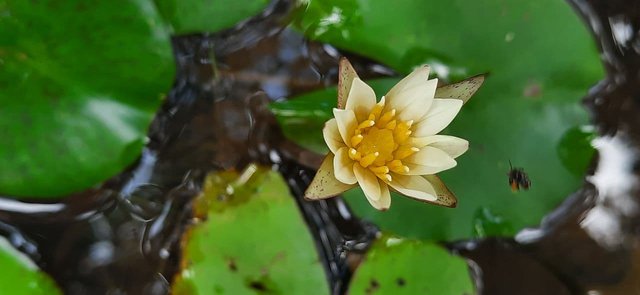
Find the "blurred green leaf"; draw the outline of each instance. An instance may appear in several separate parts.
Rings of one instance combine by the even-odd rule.
[[[268,0],[167,0],[153,0],[159,11],[172,26],[175,33],[179,34],[203,32],[213,32],[230,27],[240,21],[259,13],[270,1]]]
[[[197,199],[195,207],[196,216],[207,220],[196,225],[185,236],[184,245],[183,268],[173,288],[173,294],[253,294],[257,293],[274,294],[329,294],[329,287],[313,241],[286,184],[278,173],[251,165],[240,174],[228,172],[210,174],[205,181],[204,193]]]
[[[505,236],[509,235],[514,232],[512,225],[501,216],[497,215],[488,208],[483,208],[481,207],[476,210],[473,221],[474,225],[473,230],[473,234],[474,238],[483,238],[493,236]]]
[[[430,63],[434,72],[441,78],[455,81],[464,77],[486,72],[490,73],[484,85],[471,101],[465,105],[457,118],[443,133],[458,136],[470,141],[470,150],[458,159],[458,167],[440,174],[442,178],[459,199],[458,208],[452,209],[430,206],[402,197],[393,197],[391,209],[383,214],[371,208],[358,189],[347,192],[347,198],[357,214],[373,221],[384,229],[404,236],[439,239],[471,238],[474,226],[474,213],[481,207],[500,213],[505,221],[513,225],[511,234],[524,227],[537,224],[544,215],[580,185],[582,179],[565,168],[557,151],[563,134],[571,127],[586,124],[588,115],[577,102],[602,75],[597,52],[586,30],[566,3],[549,0],[530,2],[493,0],[480,2],[468,0],[440,1],[424,1],[314,0],[298,19],[298,27],[311,37],[375,59],[406,73],[419,63]],[[323,103],[290,102],[294,107],[284,105],[274,106],[286,133],[308,146],[323,146],[318,117],[300,115],[298,107],[308,114],[329,112],[335,100],[335,94],[325,91],[307,95],[299,100],[327,100]],[[524,168],[532,182],[531,190],[513,194],[508,184],[509,159],[515,166]],[[574,154],[574,161],[587,162],[590,154]],[[317,132],[308,132],[299,126],[315,126]],[[378,98],[388,89],[377,89]],[[304,131],[315,137],[300,136]]]
[[[39,270],[38,268],[30,259],[20,252],[14,249],[4,237],[0,237],[0,265],[2,265],[2,274],[0,278],[1,293],[15,295],[47,295],[62,294],[52,279],[44,273]]]
[[[376,241],[367,253],[365,259],[356,270],[349,289],[349,294],[375,294],[379,295],[392,294],[426,294],[453,295],[474,294],[474,286],[471,280],[467,265],[462,258],[452,255],[437,244],[412,240],[408,240],[387,236],[383,236]]]
[[[588,167],[595,153],[595,149],[590,142],[595,138],[595,136],[593,128],[589,126],[582,126],[580,127],[573,127],[566,131],[561,138],[557,148],[558,155],[566,169],[575,175],[579,176],[583,175],[585,171]]]
[[[0,134],[3,139],[0,149],[0,158],[4,160],[0,170],[0,194],[20,196],[58,196],[89,187],[112,176],[136,159],[143,145],[147,128],[164,94],[170,89],[174,70],[168,31],[150,1],[43,1],[35,2],[25,1],[0,1],[0,120]]]

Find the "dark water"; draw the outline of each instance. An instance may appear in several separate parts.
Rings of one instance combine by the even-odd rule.
[[[179,240],[184,230],[192,221],[191,203],[207,171],[240,168],[252,162],[270,165],[285,177],[312,232],[334,294],[344,293],[354,259],[364,252],[376,233],[376,227],[355,217],[340,198],[314,202],[302,202],[302,193],[310,181],[320,157],[284,139],[266,104],[275,99],[292,96],[332,85],[337,81],[338,57],[347,55],[363,78],[393,75],[392,71],[373,62],[323,44],[308,41],[286,27],[289,16],[298,8],[288,1],[276,1],[262,14],[232,29],[219,33],[174,37],[173,44],[178,71],[175,85],[150,128],[148,145],[139,161],[127,170],[98,188],[71,196],[61,203],[41,204],[0,199],[0,232],[54,278],[67,294],[167,294],[180,258]],[[599,150],[583,186],[545,219],[539,228],[525,230],[513,239],[489,239],[448,244],[449,249],[468,258],[481,294],[640,294],[640,254],[638,250],[638,172],[640,168],[636,158],[640,135],[640,80],[640,5],[634,1],[572,0],[570,4],[583,16],[602,52],[601,57],[608,76],[592,89],[584,100],[600,136],[595,142]]]

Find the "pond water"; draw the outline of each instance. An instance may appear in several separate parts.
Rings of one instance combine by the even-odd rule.
[[[0,199],[0,231],[14,246],[32,259],[69,294],[167,294],[181,266],[183,232],[194,223],[193,200],[200,193],[206,174],[210,171],[235,169],[241,171],[251,162],[271,167],[285,178],[313,238],[333,294],[345,294],[355,266],[379,232],[376,224],[358,218],[341,198],[311,202],[303,201],[302,196],[322,158],[315,153],[302,148],[285,138],[267,104],[282,97],[291,97],[336,84],[339,57],[347,56],[363,79],[396,76],[392,69],[368,59],[319,42],[310,41],[287,25],[291,15],[299,9],[293,2],[283,0],[272,2],[263,13],[231,29],[213,34],[196,34],[174,37],[172,41],[177,69],[174,86],[151,125],[148,135],[149,141],[139,160],[125,171],[97,188],[74,194],[60,202],[46,203]],[[467,259],[479,294],[640,294],[640,254],[638,250],[638,167],[637,150],[640,145],[639,87],[640,53],[640,5],[632,1],[571,0],[570,4],[589,27],[600,50],[607,77],[591,89],[583,101],[590,112],[598,137],[593,143],[599,153],[590,164],[583,186],[543,219],[539,227],[522,230],[513,238],[493,237],[444,243],[447,248]],[[262,293],[260,285],[255,292]]]

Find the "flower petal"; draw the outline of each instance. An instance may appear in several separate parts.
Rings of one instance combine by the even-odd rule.
[[[457,99],[434,99],[432,104],[429,110],[421,121],[417,123],[414,131],[413,136],[420,137],[434,135],[443,130],[447,126],[448,126],[458,113],[462,105],[462,101]]]
[[[339,148],[344,147],[345,144],[340,134],[337,124],[336,120],[337,119],[333,118],[326,122],[324,127],[322,131],[323,131],[323,136],[325,141],[331,152],[335,154]]]
[[[428,65],[422,65],[414,70],[414,71],[404,78],[393,87],[387,94],[387,96],[395,96],[399,93],[407,89],[409,89],[421,84],[425,83],[428,79],[430,68]]]
[[[408,157],[403,161],[409,168],[409,172],[402,174],[411,175],[427,175],[434,174],[454,167],[458,164],[453,158],[443,151],[437,148],[429,146],[424,147],[418,152]]]
[[[454,194],[451,192],[437,175],[425,175],[424,178],[430,182],[434,189],[437,195],[437,200],[430,203],[447,207],[453,208],[457,206],[457,200]]]
[[[468,149],[469,145],[468,141],[457,137],[445,135],[434,135],[425,137],[412,138],[412,146],[420,148],[427,146],[435,147],[445,152],[454,159],[466,152]]]
[[[354,162],[348,155],[348,147],[341,147],[335,155],[333,164],[334,168],[335,178],[341,182],[347,184],[354,184],[358,181],[355,176],[352,167]]]
[[[346,109],[351,110],[355,113],[357,121],[361,122],[366,120],[369,114],[376,103],[376,96],[374,90],[368,85],[360,79],[356,77],[353,80],[351,88],[349,92],[348,98],[346,102]]]
[[[388,186],[384,183],[381,183],[379,180],[380,185],[381,193],[380,199],[376,201],[369,199],[368,200],[373,207],[378,210],[383,211],[388,210],[390,206],[391,200],[391,198]]]
[[[409,176],[405,175],[394,174],[392,177],[392,181],[388,184],[402,194],[409,197],[424,201],[433,201],[437,200],[436,192],[431,184],[424,178],[420,176],[414,175]]]
[[[329,153],[325,158],[313,179],[304,193],[304,198],[308,200],[315,200],[328,198],[339,194],[349,189],[353,188],[356,184],[351,184],[351,185],[343,183],[337,180],[335,176],[333,163],[334,159],[334,154]]]
[[[464,104],[472,97],[484,82],[485,76],[483,75],[478,75],[459,82],[447,85],[441,87],[436,90],[435,97],[440,98],[453,98],[462,100]]]
[[[389,109],[396,109],[399,118],[404,121],[412,120],[417,121],[421,120],[427,113],[432,105],[438,81],[436,78],[431,80],[425,81],[410,88],[406,88],[406,89],[397,93],[393,96],[387,95]]]
[[[353,135],[358,123],[357,123],[355,115],[352,110],[343,110],[335,108],[334,107],[333,112],[335,117],[339,132],[341,136],[343,141],[346,145],[350,147],[350,139]]]
[[[339,68],[338,91],[338,99],[337,106],[340,110],[345,108],[347,99],[352,86],[352,81],[358,76],[353,67],[348,60],[344,57],[340,58]]]
[[[353,169],[356,178],[369,202],[373,204],[381,199],[382,193],[379,181],[377,177],[368,169],[364,168],[358,164],[353,165]]]

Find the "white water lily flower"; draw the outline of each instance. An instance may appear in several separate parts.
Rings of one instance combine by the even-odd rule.
[[[462,106],[477,90],[485,79],[482,75],[437,89],[437,79],[428,79],[429,69],[426,65],[418,68],[398,83],[378,101],[372,88],[360,79],[347,59],[342,59],[340,65],[340,76],[338,90],[338,107],[333,110],[334,117],[326,123],[322,133],[330,151],[304,195],[306,199],[313,200],[331,197],[359,185],[372,206],[379,210],[387,210],[391,204],[390,189],[417,200],[450,207],[456,207],[456,198],[435,174],[456,166],[456,158],[468,150],[468,142],[462,138],[437,134],[450,124]]]

